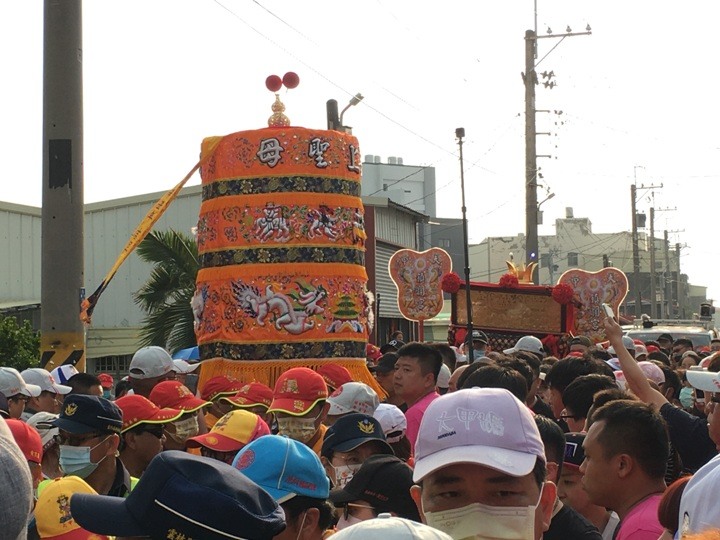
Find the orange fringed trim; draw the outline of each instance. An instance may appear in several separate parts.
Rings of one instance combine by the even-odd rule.
[[[224,375],[245,382],[257,381],[273,388],[278,377],[288,369],[296,367],[306,367],[316,370],[320,367],[327,364],[335,364],[345,367],[351,374],[354,381],[365,383],[372,387],[377,393],[381,400],[388,396],[369,371],[365,360],[333,358],[329,359],[315,359],[288,361],[242,361],[217,358],[202,361],[198,384],[198,388],[202,388],[207,380],[215,376]]]

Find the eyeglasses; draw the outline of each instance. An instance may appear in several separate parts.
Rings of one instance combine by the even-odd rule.
[[[22,394],[17,394],[14,396],[10,396],[12,397],[6,398],[10,401],[22,401],[26,404],[28,402],[30,398],[29,397]]]
[[[349,509],[350,507],[357,508],[364,508],[369,509],[375,513],[376,511],[374,507],[367,505],[358,504],[354,503],[347,503],[343,505],[343,517],[346,521],[347,520],[349,515],[350,515]]]
[[[565,409],[563,409],[560,414],[559,419],[565,420],[570,419],[575,420],[579,418],[578,416],[569,414],[568,413]]]

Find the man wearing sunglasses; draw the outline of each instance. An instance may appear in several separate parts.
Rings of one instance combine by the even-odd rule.
[[[121,410],[113,403],[101,397],[76,394],[69,394],[65,400],[59,417],[50,424],[59,428],[60,465],[66,475],[74,475],[84,479],[98,494],[122,497],[127,496],[132,488],[131,477],[121,461],[116,455],[118,450],[123,422]]]
[[[152,459],[162,451],[165,440],[164,430],[166,425],[182,416],[183,411],[169,408],[160,408],[145,397],[133,393],[118,399],[114,402],[122,410],[123,424],[120,436],[119,448],[121,461],[132,477],[140,478]]]

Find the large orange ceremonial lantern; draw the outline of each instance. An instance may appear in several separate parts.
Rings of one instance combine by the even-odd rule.
[[[202,380],[220,373],[272,385],[281,372],[296,365],[316,368],[328,362],[344,365],[357,380],[377,386],[366,366],[365,350],[369,331],[368,318],[371,308],[366,288],[367,277],[364,265],[364,210],[361,200],[361,172],[358,139],[347,133],[290,126],[277,96],[268,128],[239,132],[220,138],[206,138],[202,145],[203,156],[212,153],[201,170],[203,194],[197,236],[201,264],[193,306],[196,334],[203,364]]]

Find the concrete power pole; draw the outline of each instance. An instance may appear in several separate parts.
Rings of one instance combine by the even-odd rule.
[[[637,215],[636,204],[636,186],[633,182],[631,186],[631,201],[632,223],[632,237],[633,259],[633,285],[635,300],[635,305],[634,316],[639,319],[642,314],[642,299],[640,285],[640,262],[638,240]]]
[[[525,141],[526,145],[525,158],[526,222],[526,234],[525,265],[534,262],[539,262],[538,227],[538,216],[539,212],[537,195],[538,179],[536,135],[535,86],[538,82],[536,70],[538,64],[548,56],[546,55],[536,65],[537,40],[545,38],[563,40],[568,37],[591,34],[591,29],[588,24],[585,32],[572,32],[569,25],[565,34],[553,34],[548,28],[548,35],[538,36],[536,31],[526,29],[525,36],[525,70],[522,76],[525,87]],[[533,283],[538,284],[540,270],[533,274]],[[554,87],[556,83],[549,80],[543,84],[549,88]],[[551,72],[550,74],[543,73],[543,77],[555,75]]]
[[[655,211],[655,207],[650,207],[650,289],[651,311],[651,317],[654,319],[658,318],[657,299],[657,286],[655,266],[656,257],[655,250],[655,231],[654,227]]]
[[[44,0],[43,122],[43,157],[41,291],[41,366],[49,370],[63,364],[72,364],[82,371],[85,367],[84,329],[79,317],[81,298],[83,294],[83,209],[83,119],[82,94],[82,0]]]
[[[538,262],[538,237],[537,172],[535,90],[537,82],[537,76],[535,70],[535,61],[536,35],[534,31],[528,29],[525,34],[525,70],[524,74],[525,92],[525,137],[526,149],[525,154],[526,214],[526,255],[524,263]],[[533,274],[533,282],[537,284],[538,278],[534,276],[539,274],[539,269],[537,274]]]
[[[685,311],[685,289],[683,281],[681,276],[680,257],[681,247],[680,243],[676,243],[675,248],[676,252],[677,266],[677,280],[676,287],[677,291],[678,313],[678,318],[683,319],[687,318]]]

